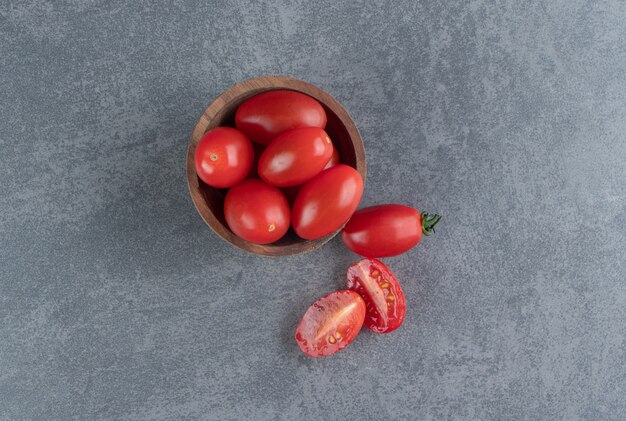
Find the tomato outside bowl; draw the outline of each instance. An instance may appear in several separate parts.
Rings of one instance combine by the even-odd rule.
[[[237,236],[229,229],[224,216],[224,200],[227,190],[211,187],[200,180],[196,172],[194,157],[198,143],[206,131],[221,126],[235,127],[235,114],[238,107],[246,100],[263,92],[282,89],[296,91],[307,95],[317,100],[323,107],[327,115],[326,131],[331,138],[340,155],[342,163],[352,166],[359,172],[364,181],[366,177],[366,163],[363,141],[354,122],[348,113],[339,102],[321,88],[295,78],[284,76],[262,76],[238,83],[227,89],[210,104],[198,121],[193,131],[189,142],[186,165],[189,191],[195,207],[208,226],[220,237],[235,247],[254,254],[269,256],[282,256],[302,254],[315,250],[337,235],[342,228],[320,239],[306,240],[298,237],[291,228],[284,237],[274,243],[261,245],[249,242]]]

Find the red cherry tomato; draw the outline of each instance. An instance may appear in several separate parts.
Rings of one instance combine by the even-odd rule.
[[[363,194],[363,182],[359,173],[353,168],[343,164],[339,164],[322,172],[303,185],[298,194],[294,203],[292,220],[294,229],[299,237],[306,239],[315,239],[320,238],[337,230],[346,222],[357,208]]]
[[[286,90],[274,90],[259,94],[242,103],[237,110],[235,120],[235,126],[254,141],[264,145],[268,144],[279,135],[288,130],[304,127],[315,127],[324,128],[327,121],[326,113],[320,103],[314,99],[302,93]]]
[[[322,171],[333,155],[333,148],[330,138],[322,128],[308,127],[288,131],[275,138],[259,158],[258,169],[259,176],[268,184],[279,187],[289,187],[304,183]]]
[[[347,275],[347,287],[356,292],[364,299],[366,306],[365,326],[374,333],[388,333],[398,328],[403,322],[405,318],[406,308],[405,296],[396,277],[386,265],[375,259],[366,258],[350,266]]]
[[[302,185],[298,185],[296,186],[281,188],[281,190],[285,195],[290,205],[293,206],[298,193]],[[324,170],[341,163],[339,154],[337,149],[333,145],[333,154],[330,160],[324,169]]]
[[[341,238],[348,248],[358,254],[368,257],[386,257],[398,255],[407,251],[419,243],[423,235],[429,235],[434,232],[434,227],[441,218],[441,215],[422,213],[410,207],[397,204],[388,204],[365,208],[355,212],[341,233]]]
[[[295,339],[303,353],[314,358],[327,356],[335,353],[346,347],[358,334],[363,324],[366,310],[365,303],[359,294],[353,291],[343,290],[331,293],[321,298],[311,305],[302,318],[296,330]]]
[[[231,187],[243,180],[250,171],[254,157],[253,145],[248,138],[238,130],[227,127],[217,127],[205,133],[198,144],[195,153],[195,163],[196,171],[200,179],[210,186],[221,188]]]
[[[268,185],[257,179],[248,179],[229,190],[224,200],[224,212],[227,223],[231,230],[242,239],[259,244],[267,244],[278,240],[286,233],[290,225],[290,208],[283,194],[276,188]]]
[[[324,168],[325,169],[327,169],[341,163],[340,157],[337,149],[333,144],[333,153],[331,158],[328,162]]]

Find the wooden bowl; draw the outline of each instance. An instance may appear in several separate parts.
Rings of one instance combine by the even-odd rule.
[[[197,177],[194,161],[194,156],[198,142],[207,130],[220,126],[234,126],[235,113],[239,105],[249,98],[262,92],[279,89],[286,89],[301,92],[314,98],[322,104],[327,115],[327,125],[325,129],[333,141],[340,155],[342,163],[352,166],[360,173],[364,181],[366,177],[366,166],[363,142],[355,124],[341,104],[323,90],[311,84],[287,76],[263,76],[241,82],[229,88],[214,100],[201,116],[194,129],[188,146],[187,163],[188,185],[192,199],[198,211],[206,223],[222,238],[234,246],[254,254],[273,256],[293,255],[309,252],[321,246],[337,234],[339,230],[322,238],[314,240],[306,240],[299,238],[291,228],[286,235],[277,242],[263,245],[255,244],[239,238],[229,229],[224,217],[223,206],[226,189],[219,189],[208,186]]]

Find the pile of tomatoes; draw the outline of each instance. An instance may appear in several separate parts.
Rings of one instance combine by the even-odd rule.
[[[195,155],[195,164],[198,175],[206,184],[219,188],[230,188],[224,200],[224,215],[229,228],[238,236],[248,241],[259,244],[273,243],[283,237],[291,225],[299,237],[309,240],[320,238],[338,230],[355,211],[363,193],[363,180],[355,168],[339,163],[339,154],[324,129],[327,119],[324,109],[315,99],[296,91],[276,90],[256,95],[240,105],[235,114],[235,128],[220,127],[207,131],[198,144]]]
[[[366,257],[348,268],[346,289],[329,294],[312,304],[299,323],[295,337],[300,349],[311,357],[327,356],[341,350],[354,339],[364,324],[370,330],[377,333],[388,333],[398,328],[404,321],[406,306],[404,294],[397,279],[387,265],[373,258],[394,256],[405,252],[418,244],[422,237],[431,233],[440,216],[421,213],[408,206],[392,204],[375,206],[356,211],[363,193],[363,180],[355,169],[340,162],[340,156],[325,128],[328,119],[321,104],[305,94],[287,90],[273,90],[256,95],[240,105],[235,114],[235,127],[217,127],[206,132],[198,144],[195,154],[195,165],[198,176],[204,183],[217,188],[228,188],[224,202],[224,215],[229,228],[238,236],[253,243],[264,244],[275,242],[284,236],[291,226],[299,237],[309,240],[321,238],[343,227],[341,238],[349,250]]]

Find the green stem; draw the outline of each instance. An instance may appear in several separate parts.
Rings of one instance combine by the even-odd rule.
[[[441,220],[442,216],[437,214],[430,214],[426,212],[421,212],[422,222],[422,231],[425,236],[429,236],[431,234],[435,232],[434,229],[435,225]]]

